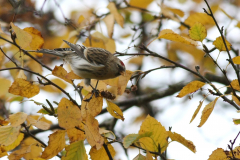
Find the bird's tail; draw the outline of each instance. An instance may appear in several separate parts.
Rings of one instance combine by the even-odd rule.
[[[44,53],[54,55],[61,57],[64,57],[66,55],[62,53],[64,52],[63,51],[57,50],[41,49],[38,50],[33,52]]]
[[[86,48],[86,47],[79,45],[74,44],[69,42],[65,40],[63,40],[67,45],[79,55],[81,56]]]

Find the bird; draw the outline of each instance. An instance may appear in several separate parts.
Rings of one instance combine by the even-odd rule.
[[[95,47],[86,47],[82,45],[76,44],[71,43],[65,40],[62,40],[71,48],[57,48],[52,50],[46,49],[40,49],[34,52],[36,52],[50,54],[63,58],[67,63],[69,63],[74,73],[79,76],[85,79],[85,85],[90,85],[93,89],[97,89],[97,83],[95,88],[91,85],[91,79],[102,80],[110,79],[115,78],[121,75],[125,75],[126,70],[125,65],[122,61],[113,54],[110,52],[104,49]]]

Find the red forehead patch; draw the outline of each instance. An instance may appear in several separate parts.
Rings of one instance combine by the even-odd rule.
[[[120,60],[121,65],[125,66],[123,62]]]

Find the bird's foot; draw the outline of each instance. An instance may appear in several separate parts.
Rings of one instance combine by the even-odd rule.
[[[90,98],[84,100],[84,101],[89,102],[93,97],[94,94],[96,98],[97,96],[98,98],[100,91],[94,88],[93,87],[92,93]]]

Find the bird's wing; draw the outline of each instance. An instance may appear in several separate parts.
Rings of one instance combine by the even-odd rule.
[[[96,48],[92,47],[93,48],[88,48],[87,54],[85,54],[86,59],[91,63],[97,65],[105,65],[109,57],[110,55],[111,57],[111,53],[108,51],[104,49],[100,48]]]
[[[100,66],[105,65],[107,60],[108,60],[110,54],[111,55],[112,55],[109,51],[105,50],[106,49],[92,47],[88,48],[85,47],[80,45],[73,44],[64,40],[62,40],[66,43],[80,56],[87,61],[92,64],[96,66]]]
[[[87,48],[85,46],[77,45],[78,44],[73,44],[65,40],[63,40],[70,48],[67,49],[74,51],[72,52],[74,52],[79,56],[84,59],[87,60],[85,56],[84,55],[84,50]]]

